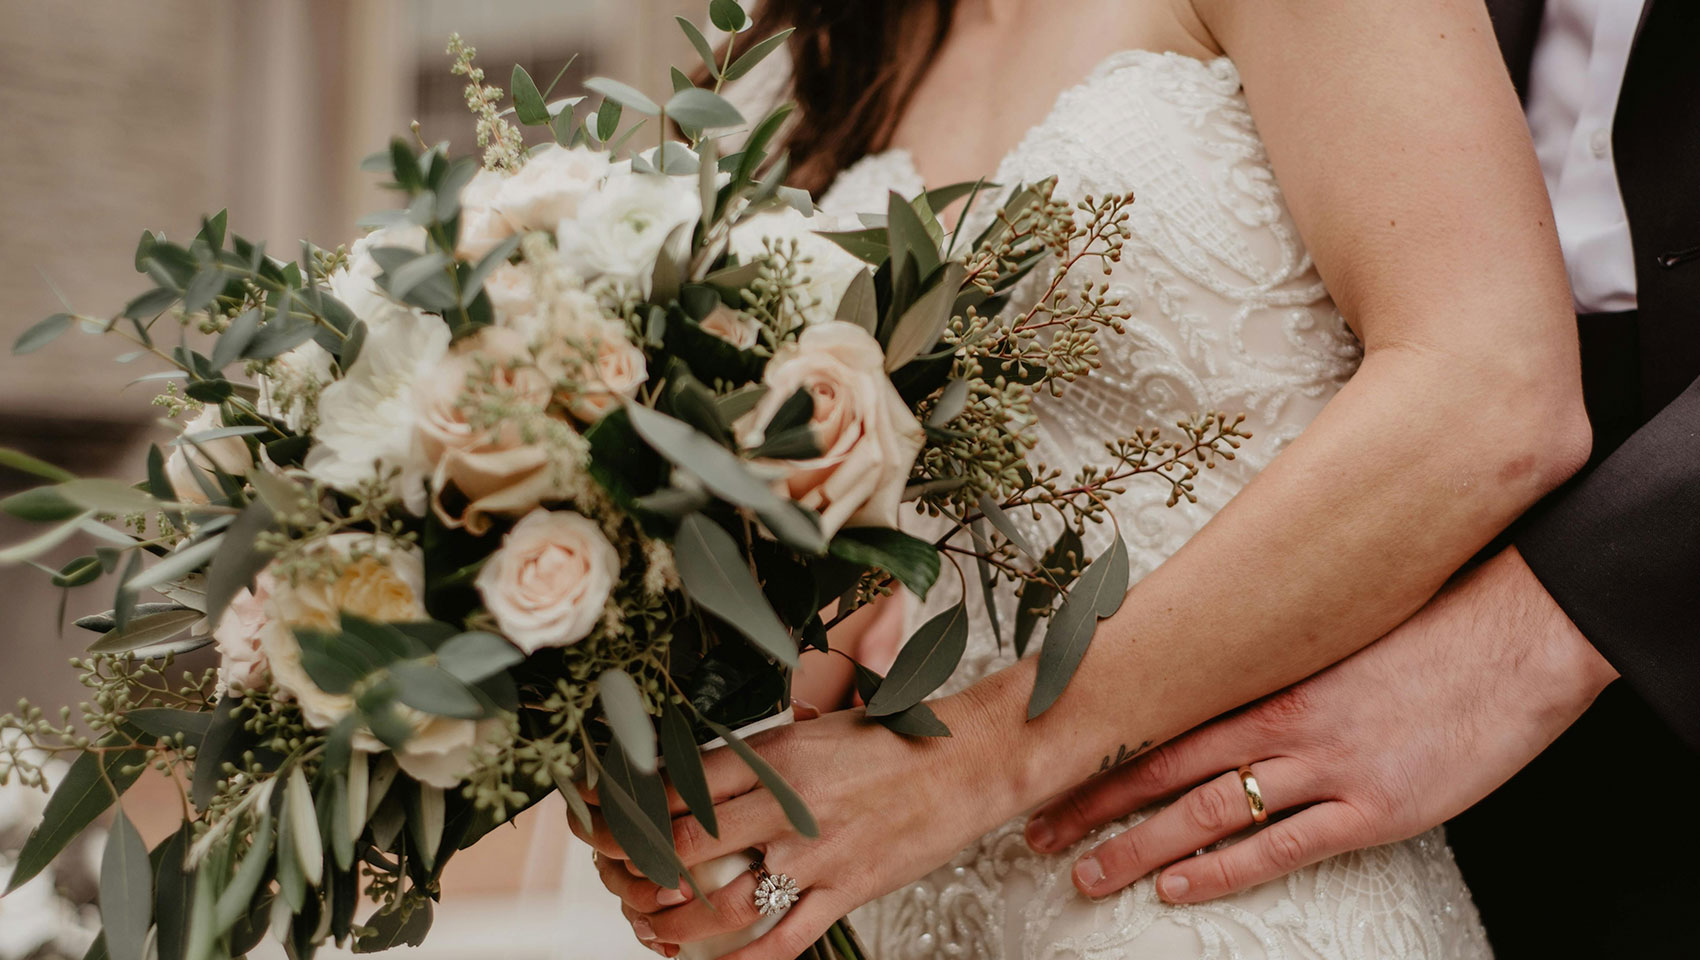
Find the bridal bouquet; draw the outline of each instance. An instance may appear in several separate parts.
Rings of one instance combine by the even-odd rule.
[[[150,286],[111,318],[58,313],[22,335],[15,351],[35,351],[74,325],[130,342],[119,362],[150,363],[174,437],[150,450],[143,480],[83,479],[12,450],[0,462],[46,481],[0,505],[45,531],[0,553],[0,561],[33,563],[66,591],[108,583],[112,609],[76,622],[97,635],[76,666],[91,700],[54,720],[28,704],[0,720],[0,779],[41,785],[40,755],[74,755],[9,876],[10,889],[25,884],[116,802],[100,876],[102,933],[89,956],[202,960],[244,955],[268,932],[302,959],[329,938],[367,952],[422,940],[450,857],[553,791],[587,824],[586,789],[639,869],[664,886],[697,882],[674,853],[660,766],[707,830],[716,830],[698,746],[719,737],[748,763],[805,835],[815,824],[794,791],[740,740],[735,728],[788,711],[788,683],[802,648],[830,649],[829,627],[897,585],[925,596],[948,560],[988,591],[1002,578],[1023,584],[1018,649],[1041,617],[1051,618],[1031,713],[1057,698],[1098,618],[1114,611],[1128,580],[1125,546],[1082,558],[1077,534],[1128,476],[1152,473],[1185,498],[1195,471],[1238,444],[1237,424],[1208,416],[1170,442],[1153,432],[1109,443],[1106,465],[1067,479],[1029,462],[1035,395],[1060,390],[1095,365],[1094,332],[1127,316],[1106,290],[1070,278],[1080,266],[1117,258],[1130,196],[1065,205],[1043,183],[1013,189],[976,237],[946,236],[934,212],[991,188],[972,183],[891,200],[884,215],[832,231],[804,193],[785,186],[786,156],[773,148],[789,108],[749,121],[717,92],[786,38],[721,59],[687,22],[713,83],[699,88],[675,70],[676,92],[662,104],[613,79],[589,80],[587,95],[555,100],[516,67],[509,106],[457,37],[449,46],[477,119],[482,162],[400,139],[371,160],[404,201],[347,250],[304,245],[286,262],[209,217],[187,244],[144,233],[134,260]],[[962,605],[920,626],[886,676],[857,669],[868,718],[907,736],[949,734],[923,701],[951,673],[968,637]],[[168,777],[182,795],[182,828],[149,851],[121,807],[120,796],[143,775]],[[1029,545],[1009,515],[1014,509],[1061,511],[1072,529],[1046,552]],[[904,504],[945,520],[936,540],[901,530]],[[35,559],[76,538],[93,548],[56,570]],[[217,666],[174,672],[175,657],[210,644]],[[716,0],[710,16],[729,31],[748,24],[737,4]],[[853,937],[840,926],[819,949],[855,957]],[[1037,269],[1040,293],[1015,303],[1011,289]]]

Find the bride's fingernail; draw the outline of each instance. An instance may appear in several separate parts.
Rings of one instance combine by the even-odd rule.
[[[647,918],[640,916],[632,921],[634,931],[638,938],[646,943],[658,939],[651,924]]]
[[[1102,866],[1095,857],[1087,856],[1078,861],[1073,872],[1075,881],[1080,887],[1091,888],[1096,886],[1103,881],[1104,877]]]
[[[690,896],[682,889],[662,888],[656,897],[658,904],[665,906],[672,906],[684,903]]]
[[[1190,888],[1190,881],[1186,876],[1178,874],[1169,874],[1161,877],[1158,885],[1162,898],[1171,902],[1179,902],[1185,897]]]
[[[1051,850],[1055,840],[1055,831],[1049,821],[1042,816],[1036,816],[1027,823],[1025,830],[1025,837],[1030,847],[1037,851],[1043,852]]]

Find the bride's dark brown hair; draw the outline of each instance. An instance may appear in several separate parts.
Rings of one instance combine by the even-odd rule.
[[[796,28],[788,43],[792,63],[790,96],[798,108],[785,144],[791,160],[790,182],[819,195],[840,170],[864,156],[887,148],[898,122],[928,66],[942,46],[951,23],[955,0],[761,0],[753,16],[755,26],[735,37],[734,57],[751,45],[787,27]]]

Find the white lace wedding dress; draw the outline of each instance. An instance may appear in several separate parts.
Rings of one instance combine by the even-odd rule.
[[[1058,99],[1052,112],[1002,161],[993,178],[1005,186],[1055,175],[1065,198],[1132,190],[1131,237],[1111,280],[1134,314],[1125,334],[1101,337],[1103,368],[1041,407],[1037,457],[1069,475],[1084,462],[1102,462],[1104,440],[1210,409],[1244,413],[1254,435],[1237,457],[1198,477],[1198,503],[1167,508],[1164,483],[1136,483],[1114,504],[1138,577],[1163,562],[1301,431],[1356,369],[1362,352],[1329,298],[1288,214],[1230,60],[1128,51],[1111,57]],[[1408,841],[1338,857],[1242,894],[1206,904],[1180,907],[1160,903],[1149,878],[1099,903],[1080,897],[1069,881],[1070,864],[1092,843],[1141,819],[1140,814],[1108,826],[1061,855],[1040,856],[1027,849],[1018,819],[989,833],[945,867],[867,906],[853,917],[877,960],[1104,960],[1108,958],[1177,958],[1466,960],[1491,956],[1474,908],[1439,829]],[[888,189],[912,196],[923,187],[909,155],[896,150],[866,158],[845,171],[820,203],[828,213],[883,212]],[[977,620],[964,661],[943,692],[959,689],[1012,661],[994,640],[976,589],[968,600]],[[957,579],[943,576],[917,617],[957,602]],[[997,603],[1005,624],[1014,616],[1012,595]],[[1099,528],[1087,551],[1102,551],[1109,531]],[[1034,531],[1033,540],[1049,543],[1055,529]]]

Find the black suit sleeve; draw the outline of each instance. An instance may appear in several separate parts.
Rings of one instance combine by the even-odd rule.
[[[1548,498],[1521,524],[1513,539],[1529,566],[1581,631],[1664,720],[1692,746],[1700,750],[1700,384],[1698,380],[1600,464]]]

